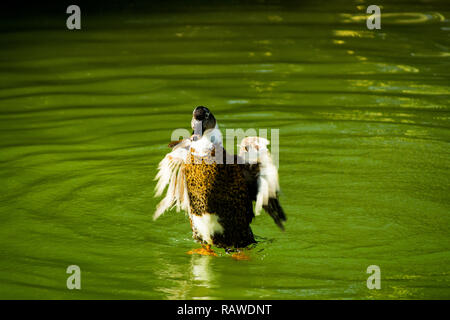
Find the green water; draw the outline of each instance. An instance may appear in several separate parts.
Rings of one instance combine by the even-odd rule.
[[[450,298],[449,167],[450,8],[446,1],[378,2],[382,7],[382,30],[367,30],[365,21],[367,1],[276,2],[196,4],[192,6],[112,8],[91,13],[82,7],[82,31],[68,31],[65,27],[65,7],[60,15],[35,15],[28,19],[3,19],[0,25],[0,283],[0,298],[65,299],[111,298],[116,299],[383,299]],[[265,213],[258,217],[251,226],[261,242],[250,252],[251,261],[235,261],[221,251],[219,257],[189,256],[185,252],[199,246],[192,240],[189,222],[183,213],[169,212],[154,222],[151,218],[158,200],[153,197],[155,168],[166,152],[173,128],[188,128],[192,109],[198,105],[210,106],[223,130],[230,128],[280,129],[281,202],[289,218],[282,233]],[[81,290],[66,289],[66,267],[77,264],[81,269]],[[366,285],[368,265],[378,265],[381,270],[381,290],[369,290]]]

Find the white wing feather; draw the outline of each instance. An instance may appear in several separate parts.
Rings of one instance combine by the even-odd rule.
[[[269,142],[267,139],[259,137],[248,137],[243,139],[240,145],[240,155],[246,163],[250,163],[253,164],[258,163],[260,167],[260,170],[257,182],[258,184],[258,188],[255,206],[255,214],[259,215],[263,207],[269,203],[269,198],[276,198],[280,189],[278,175],[278,170],[274,164],[267,146]]]
[[[159,203],[154,214],[153,219],[155,220],[166,211],[176,206],[177,211],[184,210],[189,213],[189,199],[187,191],[187,187],[185,178],[184,165],[188,158],[191,140],[185,139],[169,153],[164,158],[159,164],[158,168],[158,172],[155,178],[158,182],[155,188],[155,196],[161,196],[168,185],[165,197]]]

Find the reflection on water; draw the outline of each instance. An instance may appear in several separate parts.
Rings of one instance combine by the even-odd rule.
[[[206,256],[192,255],[191,260],[191,266],[192,278],[193,284],[197,287],[203,287],[207,289],[206,294],[208,294],[208,289],[217,288],[218,284],[215,281],[216,276],[211,268],[211,260],[215,258],[211,256]],[[213,299],[216,297],[205,295],[201,296],[192,296],[193,299]],[[201,294],[201,290],[192,290],[196,292],[199,291],[199,294]]]
[[[200,255],[195,254],[190,256],[189,264],[187,267],[182,265],[168,263],[168,261],[160,261],[160,265],[164,265],[166,269],[158,270],[157,276],[161,279],[171,279],[171,281],[164,283],[162,287],[156,288],[156,290],[163,292],[166,296],[167,299],[217,299],[221,297],[212,296],[213,290],[219,286],[216,280],[217,276],[212,269],[211,264],[213,259],[220,259],[216,257]]]
[[[198,282],[198,286],[212,287],[214,278],[214,276],[211,272],[210,265],[211,259],[214,258],[210,256],[196,255],[192,255],[191,260],[191,265],[192,277],[194,281]]]

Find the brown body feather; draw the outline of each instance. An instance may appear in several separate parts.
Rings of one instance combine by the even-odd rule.
[[[237,164],[222,164],[216,163],[205,157],[200,159],[191,155],[191,162],[185,165],[185,174],[190,202],[191,214],[200,216],[204,214],[214,214],[218,216],[219,222],[224,229],[222,233],[217,233],[212,236],[213,245],[220,247],[230,247],[241,248],[256,242],[255,241],[250,225],[254,216],[252,204],[252,193],[249,187],[248,180],[245,175],[244,170],[247,165]],[[194,236],[198,241],[203,241],[193,225],[191,220]]]

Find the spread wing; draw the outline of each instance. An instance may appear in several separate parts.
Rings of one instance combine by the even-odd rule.
[[[174,207],[179,211],[181,209],[189,212],[189,200],[186,183],[184,170],[185,162],[188,157],[191,140],[189,139],[185,139],[173,146],[173,150],[165,156],[163,160],[159,163],[158,170],[155,180],[158,180],[155,190],[155,196],[157,197],[162,195],[167,186],[168,186],[165,197],[159,203],[154,214],[153,219],[155,220],[166,211]]]
[[[270,153],[267,148],[269,140],[259,137],[248,137],[243,139],[240,145],[240,156],[247,165],[246,176],[253,198],[256,202],[255,207],[255,214],[258,216],[263,208],[273,219],[276,224],[284,231],[283,221],[286,221],[286,216],[279,202],[279,193],[280,189],[278,177],[278,171],[272,160]]]

